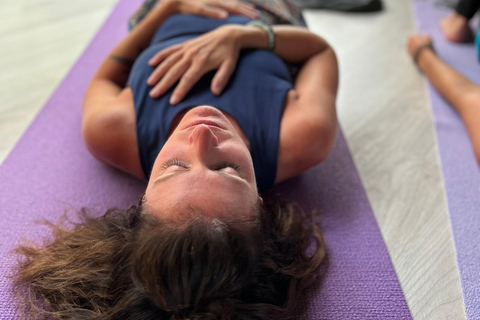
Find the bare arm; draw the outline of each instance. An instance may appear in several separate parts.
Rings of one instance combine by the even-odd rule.
[[[302,27],[288,26],[273,26],[273,30],[276,38],[275,43],[274,53],[287,62],[294,64],[301,64],[316,54],[322,52],[329,47],[326,41],[322,38]],[[242,27],[239,31],[239,39],[241,48],[254,48],[263,49],[268,47],[268,37],[266,32],[258,28],[246,27]]]
[[[286,103],[280,129],[280,146],[278,160],[276,183],[297,175],[323,161],[329,154],[334,144],[337,130],[336,97],[338,86],[338,68],[336,56],[332,48],[327,45],[325,49],[315,54],[304,62],[294,85],[294,89]]]
[[[464,76],[441,60],[431,49],[423,49],[418,58],[418,66],[425,74],[437,90],[452,106],[458,112],[464,123],[470,137],[476,156],[478,162],[480,163],[480,87],[472,82]],[[409,49],[412,54],[420,44],[431,42],[429,36],[412,36],[409,42]]]
[[[86,93],[83,104],[82,133],[86,146],[92,155],[100,161],[108,165],[116,167],[140,178],[144,177],[141,167],[136,139],[135,118],[132,95],[130,91],[124,89],[133,62],[136,58],[148,45],[156,29],[174,10],[173,2],[168,2],[161,3],[129,34],[115,47],[101,65],[91,81]]]
[[[83,108],[84,114],[84,121],[88,121],[89,116],[93,116],[102,109],[104,105],[117,98],[127,81],[131,66],[140,53],[147,47],[157,29],[167,17],[174,13],[175,8],[172,1],[161,2],[151,13],[144,18],[141,23],[118,44],[110,53],[108,58],[103,62],[93,78],[88,88],[85,96]]]
[[[288,26],[275,26],[276,42],[274,53],[289,63],[301,65],[293,90],[289,94],[286,101],[280,129],[280,141],[277,171],[275,183],[277,183],[301,173],[324,160],[330,152],[335,140],[337,128],[336,105],[336,97],[338,86],[338,68],[337,61],[334,51],[324,39],[303,28]],[[250,28],[246,30],[243,46],[250,47],[265,48],[268,44],[266,33],[261,30]]]

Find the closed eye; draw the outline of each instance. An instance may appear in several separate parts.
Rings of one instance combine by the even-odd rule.
[[[189,166],[188,164],[178,159],[174,158],[175,159],[171,159],[164,163],[163,167],[162,165],[163,170],[165,170],[170,167],[173,166],[177,166],[185,168],[188,168]]]
[[[238,172],[240,172],[240,166],[235,163],[231,162],[225,162],[220,166],[216,169],[219,170],[226,168],[231,168]]]
[[[184,168],[188,168],[190,167],[187,163],[176,158],[169,160],[165,162],[163,166],[162,165],[163,170],[165,170],[170,167],[175,166],[181,167]],[[226,168],[231,168],[238,172],[240,172],[240,167],[238,164],[231,162],[225,162],[215,167],[215,170],[220,170]]]
[[[160,182],[168,180],[172,178],[188,171],[191,167],[191,165],[181,160],[175,158],[169,160],[164,163],[162,167],[163,171],[164,171],[170,167],[177,167],[177,170],[169,170],[173,172],[171,172],[166,174],[162,173],[153,183],[157,186]],[[242,181],[243,183],[247,183],[245,179],[246,178],[242,178],[240,166],[234,163],[230,162],[225,162],[211,169],[212,170],[217,171],[218,174],[238,182],[238,181]],[[234,170],[235,174],[231,172],[225,172],[225,169],[230,170]]]

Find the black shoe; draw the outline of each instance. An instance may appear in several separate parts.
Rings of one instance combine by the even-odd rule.
[[[302,8],[307,8],[322,9],[339,11],[348,12],[367,12],[382,11],[383,7],[381,0],[297,0],[299,4]]]

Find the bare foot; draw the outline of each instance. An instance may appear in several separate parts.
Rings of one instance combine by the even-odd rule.
[[[446,39],[452,42],[469,42],[473,41],[474,36],[472,31],[470,28],[467,18],[457,13],[453,13],[440,21],[440,27]]]

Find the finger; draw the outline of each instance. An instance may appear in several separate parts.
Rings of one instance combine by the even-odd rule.
[[[242,2],[241,5],[240,9],[242,14],[247,16],[248,17],[254,19],[258,19],[256,18],[260,17],[261,13],[258,9],[257,11],[254,5],[245,5],[247,4]]]
[[[173,67],[182,57],[182,53],[179,52],[170,56],[161,63],[152,73],[147,80],[147,85],[152,86],[159,82],[162,77],[167,73],[169,69]]]
[[[172,54],[180,49],[182,45],[180,44],[178,45],[174,45],[167,48],[159,52],[152,57],[148,62],[149,65],[151,66],[155,66]]]
[[[200,79],[208,70],[204,70],[201,66],[194,66],[192,65],[185,73],[176,87],[170,99],[170,104],[174,105],[180,102],[187,94],[191,89]]]
[[[255,8],[255,5],[253,3],[239,0],[218,0],[224,2],[229,2],[243,5],[251,8]]]
[[[210,18],[219,19],[223,20],[227,18],[229,13],[225,10],[221,8],[217,7],[209,7],[211,6],[202,5],[198,10],[198,11],[197,15],[204,16]]]
[[[220,95],[223,90],[228,83],[229,80],[233,72],[234,72],[236,63],[235,64],[235,59],[230,59],[226,61],[219,67],[219,68],[214,77],[212,81],[211,88],[212,93],[216,95]]]
[[[232,0],[239,3],[240,3],[245,6],[249,7],[250,8],[255,8],[255,4],[251,2],[236,0]]]
[[[173,86],[188,69],[190,66],[191,60],[183,59],[176,64],[165,74],[161,80],[150,92],[150,96],[153,98],[157,98],[164,94],[168,90]]]
[[[233,14],[243,15],[253,19],[258,18],[260,14],[259,11],[255,10],[254,6],[249,4],[234,0],[221,0],[217,2],[216,1],[215,5],[223,9],[228,12],[228,13]]]

